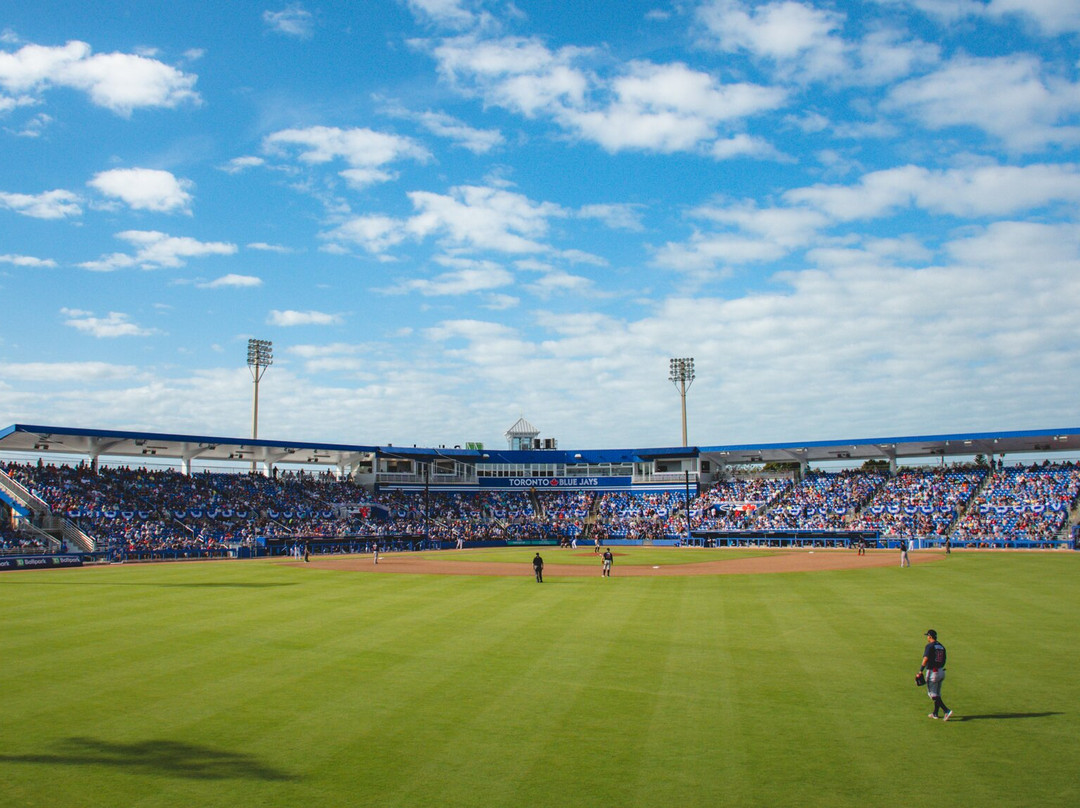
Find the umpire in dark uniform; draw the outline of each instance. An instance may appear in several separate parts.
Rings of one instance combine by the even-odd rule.
[[[543,568],[544,564],[543,560],[537,551],[532,562],[533,564],[535,577],[537,582],[542,583],[543,581]]]
[[[919,673],[925,672],[927,692],[934,705],[933,711],[928,717],[932,719],[941,718],[947,722],[954,714],[945,704],[941,696],[941,687],[945,676],[946,656],[946,648],[937,640],[937,632],[933,629],[929,629],[926,634],[927,643],[924,649],[924,654]]]

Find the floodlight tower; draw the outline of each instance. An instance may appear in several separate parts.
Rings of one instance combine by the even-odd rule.
[[[254,398],[252,440],[258,439],[259,383],[266,370],[273,362],[272,342],[268,340],[249,339],[247,353],[247,363],[252,374],[254,382]]]
[[[685,448],[688,444],[687,431],[686,398],[687,390],[695,379],[694,358],[671,358],[669,362],[669,381],[673,382],[679,388],[681,399],[682,427],[682,444]]]

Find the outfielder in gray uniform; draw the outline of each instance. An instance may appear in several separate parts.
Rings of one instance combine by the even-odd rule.
[[[926,634],[927,644],[924,649],[924,654],[920,669],[920,673],[925,671],[927,692],[934,704],[933,712],[928,717],[932,719],[939,719],[939,710],[943,713],[940,717],[947,722],[952,717],[953,713],[944,703],[941,696],[941,687],[945,677],[946,649],[937,639],[937,632],[933,629],[929,629]]]

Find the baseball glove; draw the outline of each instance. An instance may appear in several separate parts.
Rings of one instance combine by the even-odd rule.
[[[921,671],[915,675],[915,682],[916,686],[921,687],[926,685],[926,680],[924,675]]]

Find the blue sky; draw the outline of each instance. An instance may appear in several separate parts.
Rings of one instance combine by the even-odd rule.
[[[0,421],[244,436],[251,431],[252,378],[244,360],[249,337],[273,340],[275,361],[260,385],[260,437],[334,442],[504,445],[503,433],[522,415],[564,447],[673,446],[682,440],[678,393],[667,378],[669,357],[693,356],[698,376],[688,394],[689,442],[699,445],[1075,426],[1080,374],[1080,7],[1072,0],[879,0],[872,2],[373,0],[363,3],[39,2],[0,11]]]

